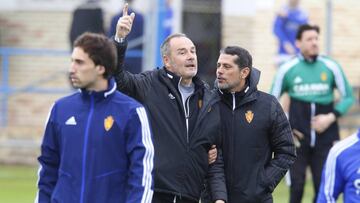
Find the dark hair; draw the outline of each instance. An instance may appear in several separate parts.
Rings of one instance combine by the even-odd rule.
[[[115,46],[112,41],[102,34],[91,33],[89,32],[85,32],[76,39],[74,43],[74,47],[78,47],[83,49],[85,53],[87,53],[92,61],[97,65],[101,65],[105,67],[104,78],[108,78],[112,76],[115,71],[116,67],[117,59],[117,54]]]
[[[299,40],[302,38],[302,35],[305,31],[312,30],[316,31],[319,35],[320,31],[320,28],[316,25],[315,25],[303,24],[305,25],[301,25],[298,29],[296,36],[296,39]]]
[[[234,62],[238,65],[240,69],[242,69],[246,67],[250,68],[251,71],[252,65],[252,57],[249,52],[245,49],[237,46],[228,46],[226,47],[220,51],[220,53],[239,56],[238,57]]]

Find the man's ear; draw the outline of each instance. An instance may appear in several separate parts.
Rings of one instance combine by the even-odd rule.
[[[164,55],[162,57],[163,62],[165,67],[169,67],[170,60],[168,56]]]
[[[105,67],[102,65],[96,65],[96,67],[95,67],[98,71],[99,75],[103,75],[105,72]]]
[[[247,78],[250,72],[250,68],[248,67],[244,67],[246,68],[241,69],[241,78],[243,79]]]

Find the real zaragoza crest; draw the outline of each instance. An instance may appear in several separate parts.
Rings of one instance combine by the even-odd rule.
[[[249,110],[245,113],[245,117],[248,123],[251,123],[252,119],[253,121],[254,113],[250,110]]]
[[[104,127],[106,131],[109,131],[113,125],[114,121],[114,120],[112,116],[108,116],[104,121]]]

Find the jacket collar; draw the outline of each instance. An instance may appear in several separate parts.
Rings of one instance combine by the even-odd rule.
[[[235,92],[236,95],[240,95],[241,94],[246,95],[244,94],[248,95],[252,93],[257,91],[257,86],[260,79],[260,75],[261,73],[257,68],[253,67],[250,73],[250,75],[246,82],[246,88],[239,92]],[[222,94],[232,94],[229,92],[223,91],[219,89],[218,90],[218,85],[216,80],[215,85],[216,89]]]
[[[309,59],[305,58],[300,52],[298,55],[298,57],[299,59],[308,63],[315,63],[317,60],[318,59],[318,55],[316,55]]]
[[[166,77],[170,79],[171,82],[178,91],[178,87],[181,80],[181,77],[170,71],[165,68],[167,67],[163,67],[164,73],[162,74],[166,74]],[[199,90],[197,89],[209,88],[209,86],[196,75],[197,76],[193,77],[192,82],[194,83],[195,87],[195,91]]]
[[[91,95],[97,99],[102,99],[106,98],[115,93],[117,86],[114,78],[112,78],[108,80],[108,88],[106,90],[97,92],[93,91],[89,91],[85,89],[79,89],[79,90],[84,97],[90,96]]]
[[[253,67],[248,78],[246,82],[246,86],[242,91],[238,92],[230,93],[232,92],[221,91],[219,88],[218,91],[223,100],[224,101],[231,106],[233,105],[233,97],[235,97],[235,101],[236,107],[243,104],[257,99],[254,93],[258,92],[257,91],[257,87],[260,77],[261,72],[256,68]]]

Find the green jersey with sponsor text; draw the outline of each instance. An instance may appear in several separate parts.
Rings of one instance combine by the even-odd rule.
[[[334,90],[335,88],[339,90],[341,97],[340,101],[335,105],[335,110],[341,114],[346,113],[351,106],[354,100],[351,88],[346,78],[340,65],[328,57],[322,56],[318,56],[316,60],[311,62],[306,60],[302,56],[294,58],[280,67],[277,73],[270,93],[279,98],[282,93],[287,92],[291,98],[306,102],[328,105],[334,101]]]

